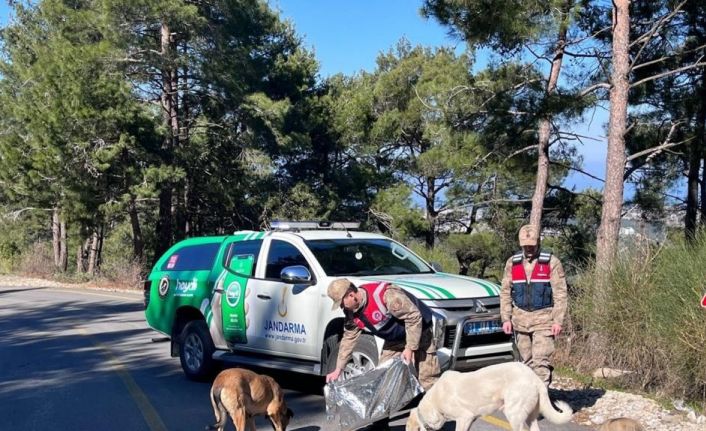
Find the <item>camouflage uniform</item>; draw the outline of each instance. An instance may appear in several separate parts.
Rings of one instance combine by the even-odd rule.
[[[407,348],[414,352],[414,363],[422,387],[427,390],[435,383],[440,374],[440,368],[436,352],[436,347],[432,334],[431,328],[423,330],[422,316],[419,310],[404,292],[398,286],[390,285],[385,292],[383,300],[392,316],[404,322],[406,335],[405,341],[385,341],[379,358],[380,363],[399,355]],[[336,367],[343,369],[351,356],[362,330],[354,323],[352,313],[346,313],[343,337],[340,343]],[[367,297],[361,303],[360,309],[364,308],[367,301]]]
[[[503,322],[511,320],[515,334],[516,344],[523,362],[533,369],[538,376],[544,381],[547,386],[551,383],[552,366],[549,359],[554,351],[554,338],[550,330],[553,324],[563,324],[567,306],[567,287],[563,267],[559,259],[552,255],[549,263],[550,271],[550,281],[552,289],[553,307],[532,311],[523,310],[513,304],[511,295],[512,275],[512,257],[506,262],[500,295],[501,307],[501,318]],[[528,281],[537,262],[537,256],[529,259],[523,255],[522,263]]]

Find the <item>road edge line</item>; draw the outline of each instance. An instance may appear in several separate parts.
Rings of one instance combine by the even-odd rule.
[[[83,328],[79,328],[79,332],[88,337],[92,340],[93,344],[97,346],[108,360],[108,363],[111,367],[118,375],[136,404],[149,428],[152,431],[167,431],[167,428],[156,410],[149,401],[148,397],[144,393],[128,371],[126,366],[115,357],[107,346],[99,341],[89,332]]]
[[[511,431],[512,429],[510,425],[507,421],[488,415],[486,415],[481,417],[481,421],[482,420],[492,425],[494,425],[504,429],[507,430]]]

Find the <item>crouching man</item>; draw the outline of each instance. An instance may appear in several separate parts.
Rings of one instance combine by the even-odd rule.
[[[394,284],[377,282],[364,284],[357,287],[347,279],[337,279],[328,286],[328,295],[333,301],[333,309],[342,308],[345,316],[343,337],[340,343],[335,370],[326,376],[327,383],[338,379],[351,356],[360,334],[365,331],[385,340],[379,360],[380,363],[399,355],[408,363],[412,363],[417,371],[420,383],[425,390],[429,389],[439,377],[440,371],[432,329],[432,310],[416,298]],[[373,429],[388,429],[388,420],[375,422]]]

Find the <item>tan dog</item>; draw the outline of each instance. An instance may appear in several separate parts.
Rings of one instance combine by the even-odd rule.
[[[539,431],[537,420],[540,413],[552,423],[561,424],[569,421],[573,413],[569,405],[560,401],[556,403],[561,412],[554,409],[549,398],[547,389],[544,384],[528,366],[515,362],[492,365],[470,373],[462,373],[455,371],[446,371],[429,391],[423,396],[417,408],[411,410],[406,426],[406,431],[425,431],[438,430],[448,421],[456,421],[456,431],[468,431],[477,417],[499,410],[503,411],[513,431],[522,431],[526,425],[532,431]]]
[[[253,417],[257,415],[266,415],[276,431],[285,431],[293,414],[284,401],[282,389],[271,376],[260,375],[247,369],[232,368],[220,372],[214,381],[210,393],[210,397],[217,423],[208,427],[206,429],[224,431],[228,413],[238,431],[256,430]]]
[[[598,431],[644,431],[644,428],[635,420],[628,418],[622,417],[618,418],[610,419],[603,423],[598,429]]]

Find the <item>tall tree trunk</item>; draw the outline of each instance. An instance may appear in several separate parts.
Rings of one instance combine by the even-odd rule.
[[[155,246],[154,262],[171,246],[172,240],[172,219],[171,215],[172,203],[172,188],[171,184],[163,184],[160,189],[159,200],[159,213],[156,225],[157,235],[157,243]]]
[[[698,138],[693,140],[689,148],[687,178],[687,190],[686,209],[684,223],[686,239],[691,242],[695,236],[699,203],[700,168],[702,156],[702,143]]]
[[[128,212],[132,229],[133,249],[133,257],[141,263],[144,255],[144,241],[135,200],[135,197],[131,195],[128,205]]]
[[[629,0],[613,0],[613,39],[612,43],[613,65],[611,79],[610,102],[610,113],[607,155],[606,164],[606,179],[604,187],[601,221],[597,234],[596,267],[600,269],[602,277],[598,282],[596,300],[598,305],[605,303],[608,271],[612,268],[613,260],[617,252],[624,186],[623,179],[626,161],[625,146],[625,136],[627,125],[627,111],[629,84],[630,62],[628,51],[629,45],[629,26],[630,22],[629,7]]]
[[[83,245],[79,240],[79,244],[77,245],[76,252],[76,270],[77,274],[79,274],[83,273],[84,269],[83,249]]]
[[[178,241],[185,238],[185,220],[186,216],[185,213],[184,190],[183,184],[177,184],[174,189],[174,196],[172,209],[174,220],[174,240]]]
[[[425,235],[425,240],[426,246],[430,249],[434,247],[435,239],[435,232],[436,220],[438,213],[435,208],[435,178],[427,177],[426,179],[427,195],[425,200],[426,210],[426,220],[428,225],[428,229]]]
[[[52,240],[53,250],[54,264],[57,269],[60,268],[60,252],[61,234],[60,223],[59,208],[54,207],[52,213]]]
[[[698,222],[701,229],[706,225],[706,136],[703,138],[696,138],[701,140],[701,158],[700,162],[702,167],[701,170],[701,178],[699,178],[700,195],[699,212]]]
[[[183,226],[184,236],[186,237],[190,236],[192,228],[191,224],[191,212],[189,211],[190,205],[190,183],[188,178],[186,178],[185,181],[183,193],[184,207],[184,228]]]
[[[538,160],[536,181],[536,185],[532,200],[532,207],[530,217],[530,223],[541,228],[541,224],[544,200],[546,193],[549,174],[549,141],[551,133],[551,116],[547,116],[539,121],[538,144]],[[547,84],[544,94],[548,97],[555,93],[561,69],[566,43],[567,31],[570,19],[570,12],[573,5],[573,0],[567,0],[565,3],[551,67]]]
[[[101,224],[99,232],[99,240],[97,248],[97,254],[95,264],[95,270],[98,271],[100,270],[102,263],[102,252],[104,244],[105,236],[105,225]]]
[[[95,275],[98,254],[99,236],[97,231],[94,231],[90,238],[90,244],[88,260],[88,267],[87,271],[91,276]]]
[[[703,160],[703,169],[701,172],[700,185],[701,189],[700,198],[700,211],[699,218],[701,227],[706,226],[706,68],[703,68],[702,71],[700,91],[699,104],[697,115],[696,133],[695,146],[699,149],[700,165]]]
[[[67,229],[65,220],[62,217],[59,224],[60,228],[59,266],[59,268],[62,272],[66,272],[68,268],[68,261],[67,238]]]
[[[161,26],[161,56],[165,65],[161,71],[162,85],[161,104],[164,124],[166,129],[165,137],[162,146],[162,157],[166,165],[171,166],[174,161],[174,151],[178,137],[179,130],[178,123],[176,70],[171,63],[174,56],[174,38],[167,23],[163,22]],[[161,185],[159,199],[159,214],[156,226],[158,239],[154,257],[155,261],[163,254],[173,241],[173,184],[167,180]]]
[[[477,219],[478,207],[475,205],[473,205],[471,211],[469,215],[469,222],[465,230],[465,234],[471,234],[475,225],[476,219]]]
[[[190,134],[190,107],[188,103],[188,97],[184,97],[189,90],[189,71],[188,66],[183,66],[180,73],[178,84],[180,97],[175,102],[180,102],[179,111],[180,115],[178,125],[179,126],[178,133],[179,138],[178,145],[188,147]],[[183,183],[183,189],[180,191],[182,200],[179,210],[181,215],[179,225],[180,235],[180,239],[188,237],[190,233],[189,191],[190,185],[188,174]],[[182,41],[181,45],[182,51],[182,55],[188,56],[188,45],[187,41]]]
[[[706,143],[704,137],[704,123],[706,120],[706,101],[702,99],[706,96],[706,69],[703,70],[699,89],[699,101],[695,119],[696,127],[694,139],[689,146],[688,157],[687,180],[687,193],[685,217],[684,222],[685,236],[687,241],[691,242],[695,239],[697,228],[699,221],[699,211],[702,214],[700,218],[702,225],[704,222],[703,211],[706,206],[705,198],[706,196],[706,175],[701,175],[701,165],[706,149]]]

